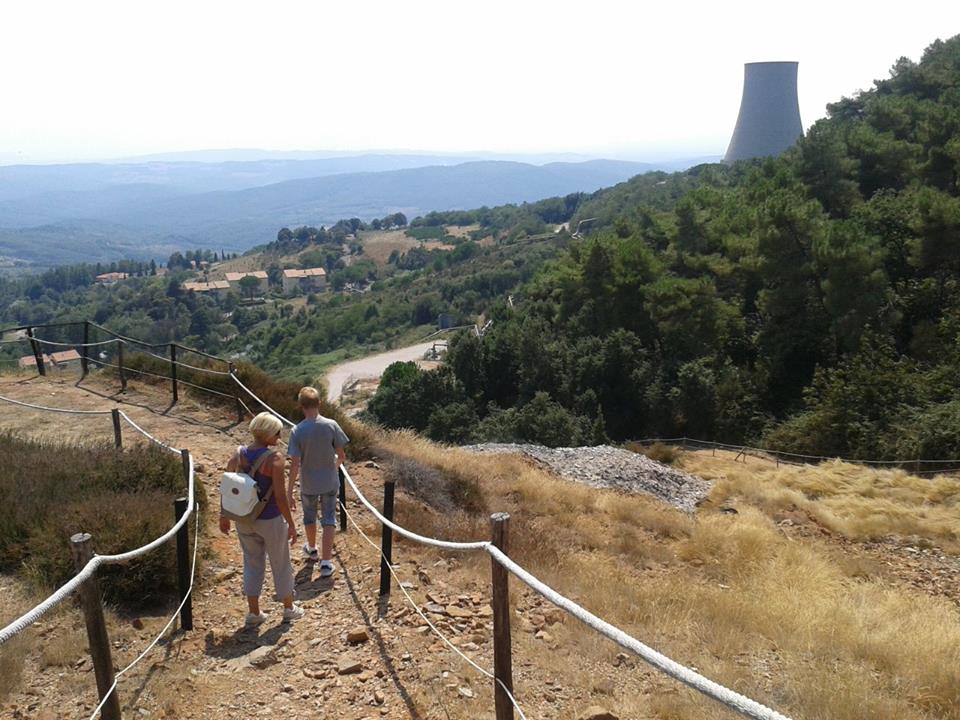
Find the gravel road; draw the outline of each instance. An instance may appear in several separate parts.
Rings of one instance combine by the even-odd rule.
[[[339,364],[333,367],[326,373],[327,397],[330,402],[338,402],[342,392],[342,386],[350,378],[379,378],[387,367],[394,362],[421,360],[425,353],[433,347],[435,340],[378,354]]]

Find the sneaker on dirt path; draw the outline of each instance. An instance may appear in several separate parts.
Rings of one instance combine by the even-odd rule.
[[[303,554],[307,559],[312,560],[318,560],[318,552],[317,548],[311,548],[308,544],[304,544],[302,548]]]
[[[335,567],[331,561],[327,560],[322,560],[320,564],[320,571],[319,576],[322,578],[330,577],[335,571]]]
[[[297,605],[293,605],[292,607],[283,609],[283,622],[288,623],[303,617],[306,611],[301,607]]]
[[[259,614],[247,613],[245,620],[245,626],[249,628],[259,626],[269,618],[265,613],[261,612]]]

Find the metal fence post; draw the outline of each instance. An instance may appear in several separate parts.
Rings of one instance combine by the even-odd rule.
[[[492,598],[494,633],[495,720],[514,720],[513,705],[507,693],[513,694],[509,594],[508,571],[492,557]],[[508,539],[510,515],[506,513],[496,513],[491,515],[492,543],[504,553],[508,553]]]
[[[192,597],[190,593],[189,540],[188,522],[184,523],[177,532],[176,539],[176,547],[178,578],[179,599],[183,604],[180,611],[180,625],[183,630],[193,630]],[[187,512],[188,500],[185,496],[174,500],[175,518],[177,522]],[[195,507],[194,512],[198,512]]]
[[[83,610],[89,645],[94,667],[99,699],[103,700],[114,685],[114,670],[109,639],[104,618],[98,581],[94,575],[81,584],[79,594]],[[91,534],[79,533],[71,537],[71,547],[76,568],[79,573],[94,555]],[[115,688],[104,704],[101,711],[104,720],[121,720],[120,706],[117,692]]]
[[[173,403],[178,403],[177,363],[176,359],[176,345],[173,343],[170,344],[170,357],[171,367],[170,374],[172,385],[172,393]]]
[[[45,368],[41,350],[34,336],[32,327],[27,328],[27,334],[30,340],[38,372],[40,376],[45,376]]]
[[[390,564],[392,560],[392,528],[383,523],[381,534],[381,557],[380,580],[380,589],[379,593],[381,597],[389,594],[391,587],[391,573]],[[395,482],[391,480],[384,480],[383,516],[392,522],[394,515]]]

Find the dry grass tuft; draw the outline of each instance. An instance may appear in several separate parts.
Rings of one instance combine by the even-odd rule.
[[[772,515],[780,511],[798,509],[808,514],[831,531],[855,540],[875,540],[894,535],[932,543],[954,553],[960,553],[960,480],[945,475],[926,480],[899,470],[875,470],[838,461],[825,462],[818,466],[775,466],[768,462],[757,461],[746,464],[732,462],[727,458],[713,458],[704,453],[688,453],[683,464],[685,470],[707,477],[712,474],[716,481],[710,500],[718,504],[730,499],[740,498]]]
[[[683,451],[679,448],[675,446],[670,446],[658,441],[649,446],[633,442],[623,446],[629,451],[641,454],[657,462],[667,465],[673,465],[681,458]]]

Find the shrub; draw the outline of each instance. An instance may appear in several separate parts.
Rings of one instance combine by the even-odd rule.
[[[31,581],[44,588],[62,584],[76,573],[69,546],[69,536],[79,532],[90,532],[98,554],[111,554],[133,549],[162,535],[173,522],[173,499],[185,491],[180,459],[167,452],[148,446],[119,451],[109,446],[80,448],[23,440],[7,434],[0,436],[0,453],[17,460],[17,471],[0,476],[0,494],[17,498],[0,517],[0,570],[22,570]],[[105,566],[98,572],[104,594],[109,601],[138,605],[150,605],[170,598],[176,593],[176,564],[174,543],[169,543],[125,565]]]
[[[478,484],[474,481],[454,473],[449,473],[411,458],[393,455],[386,464],[387,477],[395,482],[400,489],[419,498],[434,508],[441,511],[459,510],[467,512],[480,512],[486,509],[485,498]]]
[[[675,446],[670,446],[658,441],[648,447],[639,443],[629,443],[624,447],[630,451],[642,454],[655,461],[667,465],[673,465],[679,458],[681,454],[681,450]]]

